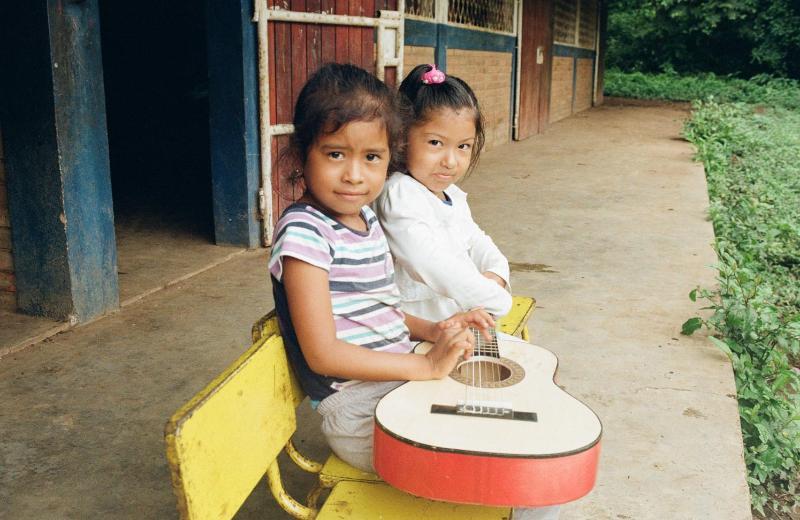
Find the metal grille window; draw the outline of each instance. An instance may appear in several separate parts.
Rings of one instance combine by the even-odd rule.
[[[448,22],[458,24],[482,28],[507,33],[514,33],[514,0],[449,0],[448,11]]]
[[[596,43],[597,7],[597,0],[556,0],[554,16],[554,41],[560,44],[593,49]]]
[[[433,19],[435,16],[435,0],[406,0],[405,5],[405,11],[407,15],[415,16],[417,17]]]
[[[579,47],[590,48],[594,48],[596,43],[597,17],[597,0],[580,0],[580,7],[578,45]]]
[[[556,0],[554,7],[554,42],[570,45],[574,45],[577,23],[577,6],[575,0]]]

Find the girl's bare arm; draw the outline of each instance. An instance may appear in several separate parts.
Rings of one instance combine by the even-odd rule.
[[[291,317],[302,352],[310,368],[317,373],[341,378],[376,381],[405,380],[424,380],[444,377],[455,367],[460,355],[471,348],[470,334],[464,326],[454,324],[443,329],[430,322],[411,317],[413,326],[417,334],[423,335],[420,339],[431,338],[437,343],[426,355],[379,352],[345,342],[337,339],[330,299],[328,274],[325,270],[291,257],[283,257],[283,280]],[[441,331],[434,339],[434,327]]]

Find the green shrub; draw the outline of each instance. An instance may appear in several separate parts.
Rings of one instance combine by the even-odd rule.
[[[645,74],[638,72],[623,72],[617,69],[609,69],[604,75],[604,91],[606,95],[633,98],[684,101],[704,100],[710,98],[722,103],[731,102],[738,102],[784,108],[791,110],[800,110],[800,81],[761,75],[748,80],[739,79],[726,76],[718,76],[711,73],[684,76],[671,72],[656,74]]]
[[[800,112],[780,108],[796,94],[781,95],[776,108],[738,103],[695,102],[691,120],[686,124],[685,135],[697,148],[697,157],[704,162],[708,182],[711,217],[715,228],[719,286],[712,289],[699,288],[689,293],[692,301],[699,297],[707,301],[713,313],[706,319],[695,317],[685,322],[683,332],[689,334],[704,324],[713,332],[712,341],[731,358],[734,370],[753,508],[764,515],[765,507],[779,512],[797,504],[800,478],[800,377],[792,366],[800,357]]]

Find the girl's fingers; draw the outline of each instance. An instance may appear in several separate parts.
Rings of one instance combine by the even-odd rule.
[[[467,329],[465,329],[451,339],[451,349],[456,347],[462,349],[462,350],[471,352],[473,348],[474,343],[474,339]]]
[[[461,343],[462,347],[461,351],[463,355],[471,355],[474,349],[474,345],[472,341],[464,341],[462,342]]]
[[[496,325],[491,315],[482,309],[477,309],[472,311],[471,311],[466,315],[467,319],[475,324],[480,326],[484,328],[490,327]]]
[[[451,319],[447,319],[449,320],[444,320],[437,323],[437,325],[441,331],[451,327],[455,325],[455,322]]]
[[[446,345],[452,344],[452,343],[457,336],[460,335],[466,334],[467,329],[460,324],[455,324],[443,329],[440,339]]]
[[[446,332],[454,331],[449,337],[452,342],[458,341],[466,339],[470,336],[469,329],[464,326],[459,325],[461,326],[449,328]]]
[[[464,326],[457,324],[444,329],[441,336],[434,346],[434,348],[427,354],[434,368],[435,377],[445,377],[457,364],[460,356],[469,354],[472,350],[471,335],[468,330]]]
[[[450,367],[450,371],[457,365],[460,359],[466,359],[471,351],[471,345],[466,341],[462,340],[448,344],[448,350],[445,355],[446,357],[446,365]]]
[[[458,347],[453,350],[457,352],[456,361],[457,362],[459,358],[464,359],[468,359],[472,354],[473,350],[473,346],[470,342],[466,341],[461,341],[463,342],[459,342]]]
[[[439,328],[442,329],[457,325],[470,326],[481,329],[485,329],[494,326],[495,322],[491,315],[480,307],[466,312],[460,313],[438,323]]]
[[[485,327],[490,327],[495,325],[494,320],[491,315],[483,310],[481,309],[474,312],[481,321],[481,322],[485,324]]]

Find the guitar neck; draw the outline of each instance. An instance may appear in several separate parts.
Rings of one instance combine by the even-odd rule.
[[[482,331],[473,328],[472,330],[475,341],[475,347],[473,355],[497,358],[500,358],[496,329],[494,328],[485,329],[491,338],[487,339]]]

